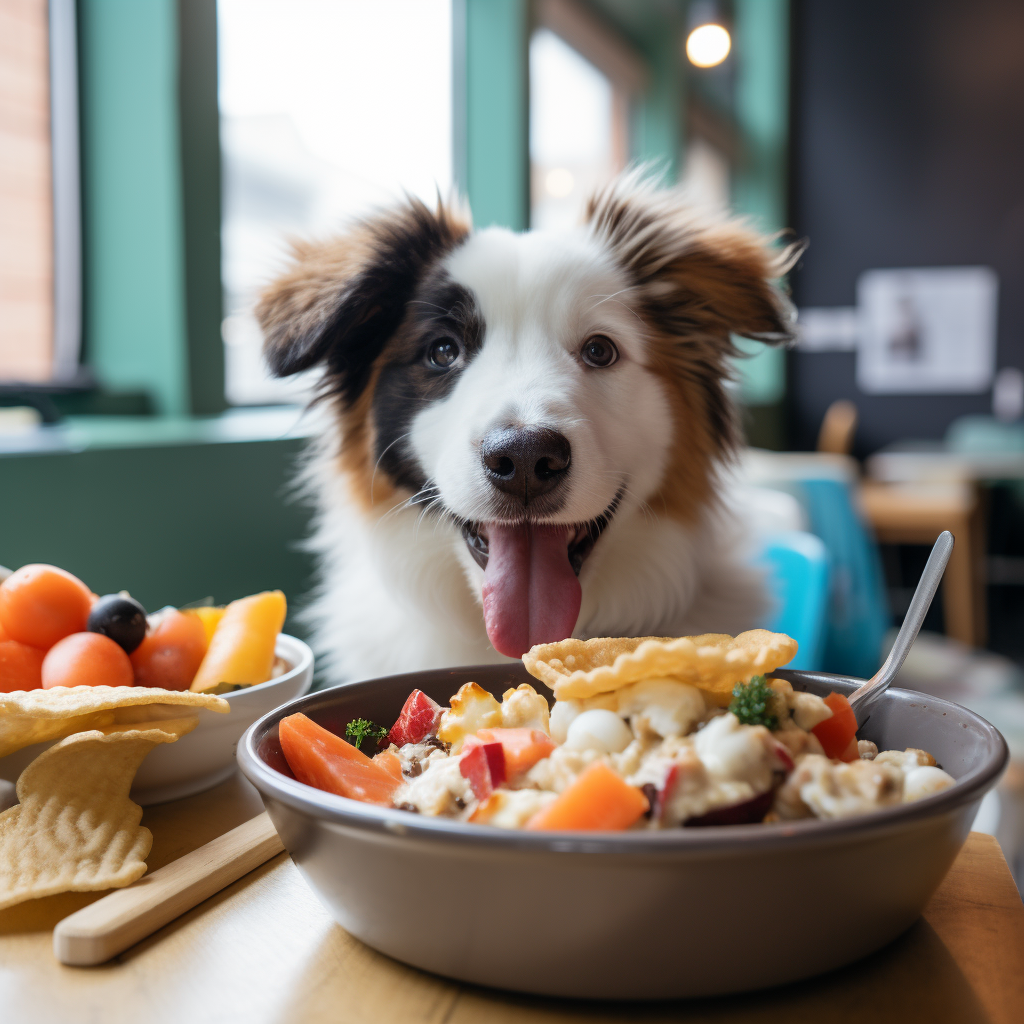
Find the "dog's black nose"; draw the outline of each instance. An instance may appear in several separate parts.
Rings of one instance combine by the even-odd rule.
[[[562,434],[552,429],[506,428],[490,432],[484,439],[481,446],[481,456],[487,476],[497,488],[520,499],[525,505],[537,497],[556,488],[566,475],[571,462],[571,448],[568,439]]]

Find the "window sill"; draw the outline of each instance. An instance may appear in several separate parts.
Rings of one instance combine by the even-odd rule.
[[[262,442],[305,438],[313,433],[312,421],[301,408],[289,406],[232,410],[214,417],[75,416],[55,425],[38,426],[22,432],[0,435],[0,456],[23,456],[96,450],[129,449],[251,442]]]

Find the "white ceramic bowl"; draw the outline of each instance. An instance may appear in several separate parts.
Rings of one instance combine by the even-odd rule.
[[[313,671],[313,653],[306,644],[294,637],[282,634],[278,638],[275,654],[293,667],[288,672],[266,683],[224,695],[232,710],[226,714],[199,709],[200,721],[194,730],[174,743],[158,745],[146,758],[137,772],[130,797],[141,805],[155,804],[199,793],[225,780],[236,770],[235,748],[241,736],[253,723],[282,704],[307,693],[312,685]],[[0,778],[14,784],[24,767],[53,743],[42,743],[29,746],[0,759]]]

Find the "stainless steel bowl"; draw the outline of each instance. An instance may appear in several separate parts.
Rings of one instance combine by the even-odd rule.
[[[860,733],[884,748],[924,747],[957,779],[956,787],[918,802],[851,819],[631,833],[528,833],[450,822],[355,802],[302,785],[289,776],[278,742],[277,722],[298,710],[337,733],[355,716],[391,724],[409,691],[418,687],[442,704],[465,682],[474,680],[497,695],[530,678],[521,667],[491,665],[390,676],[311,694],[274,710],[249,728],[238,747],[240,768],[259,791],[284,844],[312,889],[341,926],[371,947],[413,966],[467,982],[545,995],[598,998],[653,999],[702,996],[754,989],[805,978],[846,964],[883,946],[911,926],[948,870],[966,838],[981,798],[995,784],[1007,761],[1007,747],[998,731],[968,710],[939,699],[896,688],[887,692]],[[779,673],[810,693],[850,692],[860,680],[796,671]]]

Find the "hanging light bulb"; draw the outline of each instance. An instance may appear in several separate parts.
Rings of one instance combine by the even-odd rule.
[[[688,23],[689,31],[685,45],[685,51],[690,63],[699,68],[709,68],[721,64],[729,54],[731,47],[731,39],[728,30],[724,27],[727,22],[723,16],[719,4],[713,0],[692,0],[688,12]]]
[[[689,34],[686,41],[686,54],[692,64],[700,68],[707,68],[716,66],[725,60],[731,50],[731,38],[728,32],[721,24],[707,23],[695,27]]]

